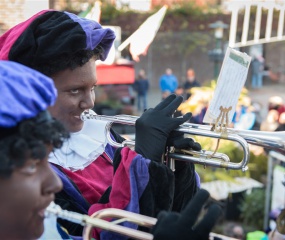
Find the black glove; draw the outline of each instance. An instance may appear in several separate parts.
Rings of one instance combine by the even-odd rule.
[[[209,197],[209,193],[205,190],[201,189],[196,194],[193,199],[189,202],[185,209],[180,213],[162,211],[158,216],[158,220],[156,224],[151,231],[154,236],[154,240],[171,240],[175,239],[184,240],[209,240],[209,234],[211,230],[222,213],[221,207],[216,204],[212,203],[204,217],[196,224],[197,219],[202,207],[205,203]]]
[[[166,145],[170,147],[172,146],[177,149],[192,150],[199,151],[202,149],[200,144],[197,142],[196,142],[191,138],[185,138],[183,132],[182,132],[175,131],[171,132],[166,144]],[[175,169],[176,173],[180,171],[178,170],[185,168],[188,162],[182,161],[176,161],[175,164]]]
[[[196,151],[200,151],[201,149],[201,145],[197,142],[196,142],[191,138],[184,138],[184,133],[182,132],[174,131],[172,132],[171,132],[166,144],[168,146],[173,146],[178,149],[184,149],[188,150],[191,149]]]
[[[161,161],[162,155],[165,150],[167,139],[170,133],[180,125],[187,121],[191,118],[192,114],[190,113],[185,114],[183,117],[177,118],[173,118],[172,116],[175,111],[182,102],[183,98],[174,94],[172,94],[160,103],[154,108],[151,108],[144,112],[140,118],[136,121],[135,126],[136,132],[135,147],[135,151],[140,154],[146,158],[159,162]]]

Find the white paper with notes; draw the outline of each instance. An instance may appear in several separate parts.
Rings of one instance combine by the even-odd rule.
[[[233,117],[240,94],[241,91],[247,78],[248,71],[251,61],[251,57],[245,53],[243,53],[228,47],[225,56],[219,76],[217,81],[217,85],[212,99],[203,120],[204,123],[215,123],[220,114],[220,107],[228,108],[231,107],[233,108],[229,111],[228,118],[229,123],[231,122]]]

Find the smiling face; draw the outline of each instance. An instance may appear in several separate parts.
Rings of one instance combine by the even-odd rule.
[[[60,72],[52,76],[53,79],[58,92],[58,97],[56,102],[54,106],[50,107],[49,110],[53,117],[62,122],[65,126],[70,132],[77,132],[81,130],[83,126],[83,121],[79,118],[82,112],[87,109],[91,109],[94,107],[95,97],[94,88],[97,82],[96,75],[95,58],[91,58],[86,64],[73,70],[68,69]]]
[[[60,180],[52,170],[47,160],[51,149],[51,146],[44,159],[40,160],[32,159],[28,159],[25,163],[23,167],[17,168],[13,171],[12,175],[8,178],[0,178],[0,239],[36,239],[42,235],[44,228],[43,222],[44,218],[44,210],[54,198],[55,193],[61,190],[62,184]]]

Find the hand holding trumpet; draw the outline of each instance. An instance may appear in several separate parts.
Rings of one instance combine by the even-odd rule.
[[[141,117],[137,120],[135,124],[136,132],[136,136],[135,151],[140,154],[149,159],[159,162],[161,161],[162,154],[164,153],[166,145],[176,145],[176,147],[182,146],[186,146],[194,149],[199,151],[202,147],[191,139],[184,139],[183,134],[175,135],[171,135],[171,132],[190,119],[192,115],[191,113],[186,113],[183,117],[179,118],[173,118],[172,116],[183,100],[182,96],[177,96],[174,94],[172,94],[154,108],[151,108],[144,112]]]

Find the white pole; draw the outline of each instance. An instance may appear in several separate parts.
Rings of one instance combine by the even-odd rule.
[[[262,12],[262,7],[261,5],[257,5],[256,17],[255,22],[254,38],[254,41],[257,42],[258,42],[260,35],[261,20]]]
[[[232,10],[231,19],[230,31],[229,42],[229,47],[233,47],[235,43],[236,39],[237,23],[238,17],[238,13],[239,9],[237,8],[236,8]]]
[[[279,13],[279,17],[278,26],[277,36],[279,39],[282,38],[284,25],[284,8],[281,8]]]
[[[271,35],[272,25],[273,13],[273,9],[275,9],[271,6],[268,6],[268,13],[267,18],[266,31],[265,36],[266,40],[268,40],[269,42]]]
[[[267,173],[266,187],[265,202],[264,215],[263,228],[266,229],[269,227],[269,215],[270,211],[272,186],[273,172],[273,166],[274,158],[271,153],[272,153],[270,150],[268,157],[268,159],[267,166],[268,164]]]
[[[242,43],[245,44],[247,40],[248,36],[248,30],[250,17],[250,13],[251,5],[248,4],[247,6],[246,4],[245,11],[243,26],[242,39]]]

